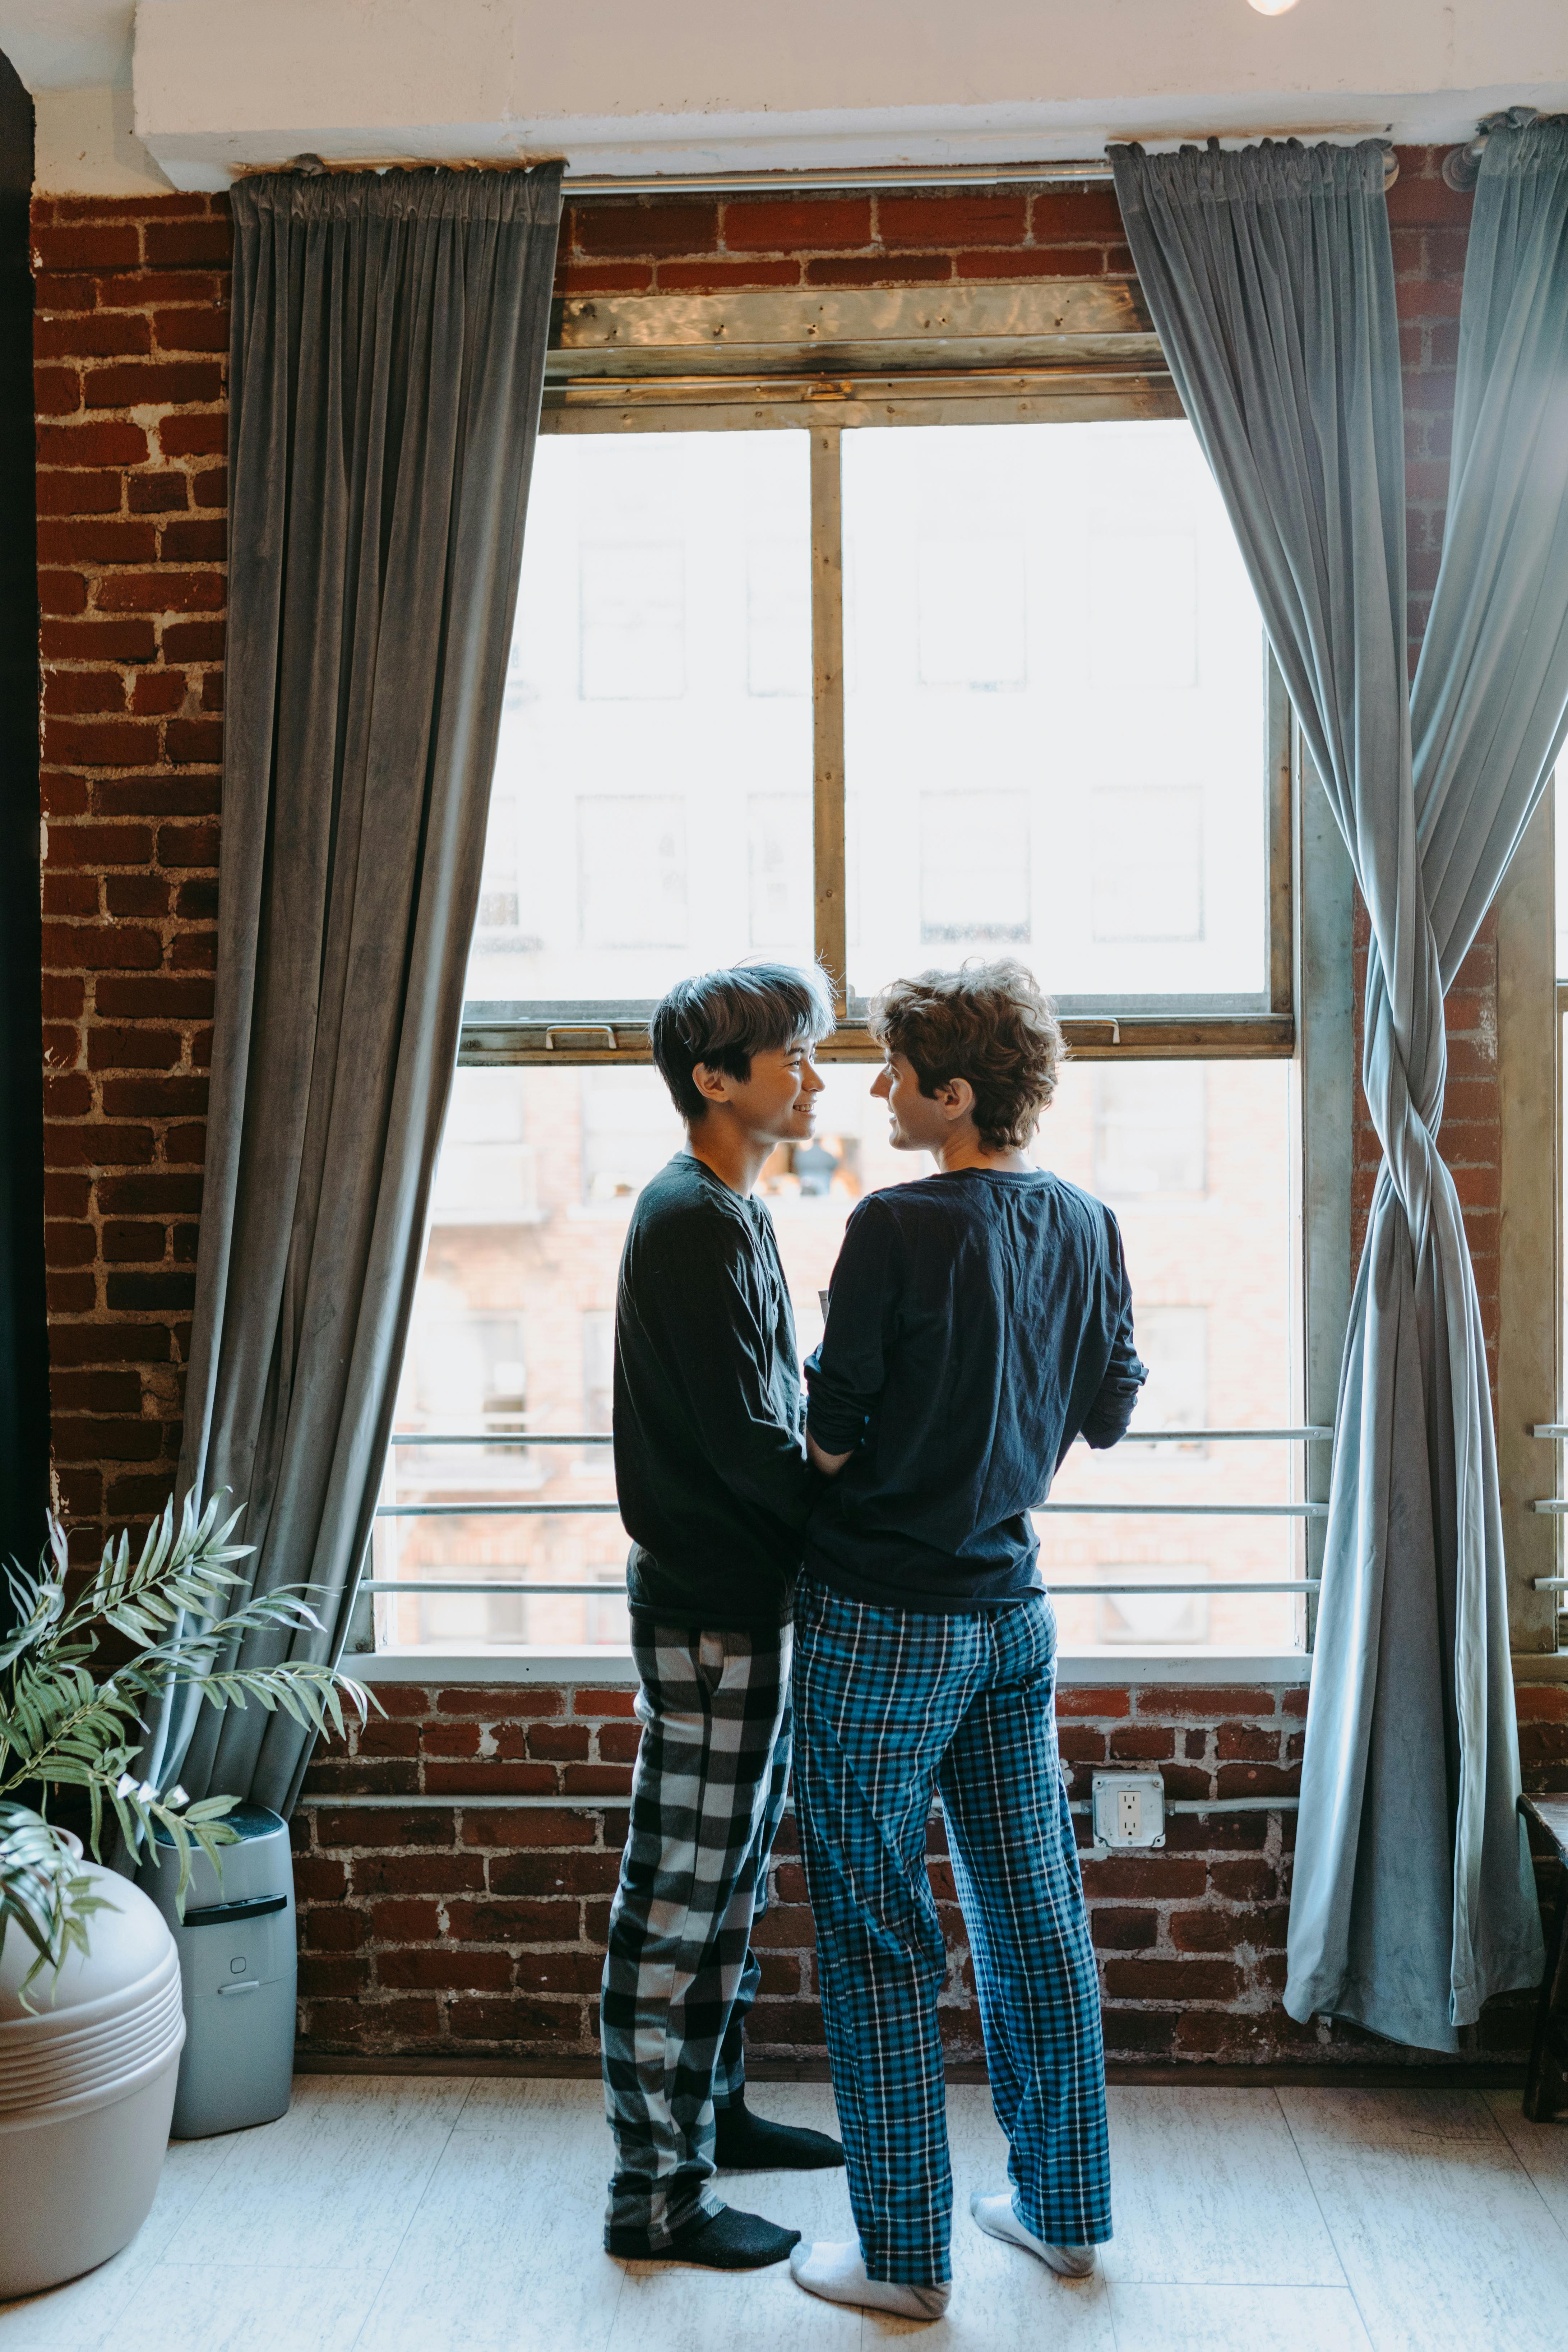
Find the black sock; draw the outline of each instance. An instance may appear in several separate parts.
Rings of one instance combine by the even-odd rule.
[[[715,2109],[715,2164],[723,2169],[764,2171],[838,2168],[844,2164],[843,2147],[827,2135],[816,2130],[768,2121],[752,2115],[745,2105],[743,2092],[729,2105]]]
[[[800,2231],[784,2229],[758,2217],[725,2206],[715,2217],[700,2213],[677,2231],[666,2245],[651,2249],[643,2232],[628,2231],[606,2231],[605,2247],[609,2253],[629,2259],[687,2263],[724,2271],[742,2271],[767,2266],[783,2260],[800,2240]]]

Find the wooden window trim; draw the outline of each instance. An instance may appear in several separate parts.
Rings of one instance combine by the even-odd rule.
[[[1058,280],[1034,285],[923,289],[750,290],[721,296],[582,297],[556,304],[542,427],[546,433],[797,429],[810,434],[814,770],[813,796],[815,952],[832,980],[839,1024],[822,1058],[852,1064],[880,1058],[865,1027],[866,1006],[847,994],[841,454],[843,430],[868,426],[1181,416],[1182,413],[1137,288],[1121,281]],[[1267,987],[1255,996],[1059,997],[1057,1003],[1073,1055],[1080,1060],[1289,1058],[1297,1051],[1294,824],[1290,712],[1277,667],[1268,656]],[[647,1064],[649,1003],[602,1000],[571,1004],[471,1002],[466,1005],[458,1061],[466,1066]]]

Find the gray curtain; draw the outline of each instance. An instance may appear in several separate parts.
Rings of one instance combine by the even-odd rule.
[[[1406,692],[1404,463],[1398,346],[1381,149],[1267,143],[1241,153],[1111,152],[1133,258],[1183,397],[1224,494],[1307,744],[1347,844],[1371,924],[1363,1082],[1384,1155],[1354,1295],[1342,1381],[1291,1911],[1287,2010],[1342,2014],[1398,2042],[1450,2050],[1492,1993],[1535,1982],[1542,1964],[1539,1916],[1515,1799],[1519,1782],[1495,1449],[1479,1307],[1457,1192],[1437,1150],[1446,1058],[1441,1002],[1545,782],[1568,700],[1568,444],[1556,408],[1564,381],[1563,143],[1560,126],[1542,125],[1489,145],[1467,270],[1451,502],[1442,572],[1414,699]]]
[[[561,166],[529,172],[411,171],[245,179],[237,184],[231,402],[231,538],[216,1025],[181,1489],[227,1487],[244,1507],[252,1589],[310,1582],[324,1633],[246,1647],[245,1663],[339,1654],[369,1538],[420,1258],[429,1190],[456,1057],[540,406],[559,214]],[[287,1717],[187,1707],[158,1727],[154,1762],[195,1795],[220,1789],[287,1811],[297,1794],[310,1740]]]

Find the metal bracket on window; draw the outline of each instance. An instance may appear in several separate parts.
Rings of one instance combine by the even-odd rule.
[[[567,1037],[601,1036],[606,1041],[608,1050],[615,1051],[617,1044],[616,1032],[608,1024],[571,1024],[559,1027],[547,1027],[543,1034],[543,1046],[546,1051],[555,1051],[555,1042],[558,1036]]]
[[[1065,1017],[1064,1026],[1070,1030],[1094,1028],[1110,1029],[1111,1045],[1120,1046],[1121,1041],[1119,1020],[1109,1016],[1069,1016]]]
[[[1446,184],[1457,193],[1468,194],[1477,186],[1482,156],[1492,129],[1521,128],[1538,117],[1538,110],[1523,105],[1512,107],[1480,119],[1476,136],[1461,146],[1454,148],[1445,156],[1440,173]]]

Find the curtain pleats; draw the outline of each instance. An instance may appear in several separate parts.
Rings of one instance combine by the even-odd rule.
[[[1490,1994],[1535,1982],[1542,1964],[1539,1917],[1522,1832],[1494,1435],[1479,1302],[1457,1191],[1437,1149],[1447,1059],[1441,999],[1470,943],[1556,755],[1568,691],[1567,436],[1551,432],[1552,379],[1563,384],[1564,126],[1546,123],[1489,142],[1465,281],[1453,485],[1441,576],[1413,701],[1405,684],[1405,496],[1398,341],[1381,148],[1265,143],[1239,153],[1111,152],[1133,257],[1182,395],[1226,499],[1305,740],[1346,842],[1371,923],[1363,1082],[1383,1153],[1343,1360],[1292,1898],[1287,2009],[1298,2018],[1332,2011],[1407,2044],[1451,2050]]]
[[[246,1644],[245,1662],[339,1654],[370,1535],[418,1268],[430,1186],[457,1051],[541,399],[561,197],[559,165],[525,173],[422,171],[257,178],[237,184],[231,399],[231,536],[216,1028],[181,1486],[243,1502],[252,1590],[309,1582],[323,1633]],[[308,1735],[284,1715],[188,1708],[158,1727],[160,1774],[289,1810],[308,1759]]]

